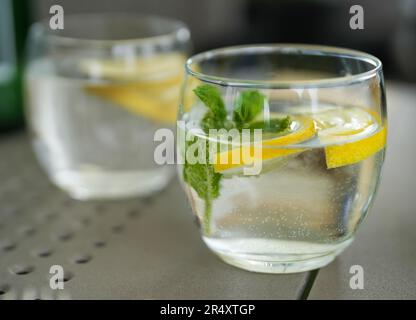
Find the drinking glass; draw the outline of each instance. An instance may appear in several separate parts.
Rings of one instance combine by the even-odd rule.
[[[41,164],[53,182],[77,199],[114,198],[147,195],[163,188],[175,172],[167,166],[160,166],[155,163],[153,152],[155,145],[154,132],[161,127],[174,128],[186,54],[190,48],[190,34],[186,26],[181,22],[162,17],[131,14],[82,14],[65,16],[64,29],[52,30],[47,20],[33,25],[30,32],[27,69],[25,74],[27,113],[27,119],[35,152]]]
[[[251,45],[219,49],[197,54],[186,61],[186,73],[179,113],[177,145],[179,162],[178,171],[194,214],[198,217],[203,240],[212,251],[229,264],[251,271],[274,273],[300,272],[321,267],[329,263],[352,242],[375,197],[384,158],[387,128],[385,95],[381,61],[366,53],[340,48],[305,45]]]

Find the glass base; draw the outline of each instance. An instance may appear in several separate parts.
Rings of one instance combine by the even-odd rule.
[[[80,200],[93,200],[114,199],[129,198],[138,196],[143,198],[163,189],[169,182],[174,174],[172,168],[165,167],[156,170],[142,171],[115,172],[99,171],[95,172],[91,171],[87,172],[77,171],[62,171],[50,173],[51,180],[59,187],[68,193],[72,198]]]
[[[325,255],[307,259],[303,260],[291,261],[266,261],[252,260],[243,258],[236,256],[231,256],[227,255],[219,254],[218,255],[223,261],[229,264],[242,269],[253,272],[268,273],[280,274],[287,273],[295,273],[308,271],[320,268],[327,265],[334,260],[338,253],[332,253]]]
[[[222,239],[212,239],[203,237],[204,241],[212,251],[220,257],[224,261],[229,264],[248,271],[266,273],[273,273],[277,274],[303,272],[316,269],[325,266],[334,260],[336,256],[342,252],[353,240],[353,237],[336,244],[322,244],[302,242],[277,240],[254,239],[244,240],[231,239],[226,240]]]

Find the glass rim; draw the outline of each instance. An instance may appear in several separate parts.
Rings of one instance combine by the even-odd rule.
[[[382,69],[382,63],[377,57],[361,51],[339,47],[318,45],[302,44],[282,43],[280,44],[264,44],[242,45],[225,47],[202,52],[192,56],[186,61],[185,66],[186,72],[191,75],[202,81],[223,86],[245,87],[249,88],[280,89],[313,88],[323,88],[345,86],[362,82],[367,80],[378,74]],[[239,56],[249,53],[296,53],[314,55],[332,55],[336,57],[347,57],[365,62],[373,66],[370,70],[363,72],[342,76],[327,77],[314,80],[294,80],[290,81],[268,80],[253,80],[225,77],[210,75],[194,70],[192,66],[205,60],[209,60],[217,57],[231,55]]]
[[[186,24],[180,20],[175,19],[159,15],[122,12],[108,12],[104,13],[83,13],[65,14],[65,23],[71,19],[85,19],[92,18],[109,19],[117,17],[121,17],[133,19],[150,20],[157,20],[169,23],[172,26],[171,30],[163,34],[151,36],[125,38],[121,39],[100,39],[66,36],[54,33],[55,30],[50,30],[49,25],[49,18],[43,19],[34,23],[31,28],[42,30],[48,40],[55,44],[71,46],[84,45],[103,46],[126,45],[145,46],[151,44],[169,44],[177,40],[185,42],[189,40],[190,36],[190,31]]]

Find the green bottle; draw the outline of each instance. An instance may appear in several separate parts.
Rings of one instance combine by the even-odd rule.
[[[23,123],[22,80],[24,47],[26,38],[26,34],[30,23],[29,18],[29,7],[28,0],[0,0],[0,131],[4,131],[20,127]]]

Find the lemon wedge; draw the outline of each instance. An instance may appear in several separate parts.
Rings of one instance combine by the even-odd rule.
[[[180,88],[183,78],[183,66],[185,59],[184,55],[174,54],[167,54],[145,59],[137,59],[133,61],[103,60],[84,60],[80,66],[82,71],[90,76],[110,81],[102,83],[89,85],[85,87],[86,92],[99,98],[103,99],[136,115],[139,115],[158,123],[172,124],[176,121],[177,110],[179,103]]]
[[[339,108],[316,114],[313,115],[318,131],[318,135],[320,142],[326,145],[325,150],[325,155],[327,168],[330,169],[357,163],[369,157],[384,148],[386,144],[387,130],[386,126],[382,126],[378,116],[371,111],[356,107]]]
[[[384,148],[386,144],[387,131],[386,127],[382,127],[379,131],[368,137],[354,142],[337,145],[329,146],[325,148],[325,153],[327,168],[330,169],[352,164],[357,163],[369,157]]]
[[[140,84],[118,85],[111,85],[89,86],[85,88],[87,92],[107,101],[111,102],[115,105],[123,108],[132,113],[152,120],[157,123],[163,123],[172,124],[176,121],[177,108],[179,101],[179,82],[175,89],[171,91],[164,90],[163,88],[158,88],[158,84],[155,84],[155,88],[148,90],[143,90]]]
[[[264,162],[271,161],[275,162],[286,158],[286,156],[299,153],[306,150],[305,148],[283,148],[286,146],[298,144],[314,137],[316,133],[313,119],[306,116],[291,116],[292,124],[289,133],[272,138],[263,140],[260,146],[253,144],[238,147],[225,151],[217,153],[214,158],[214,171],[225,174],[235,173],[246,166],[252,166],[256,161],[260,161]]]

